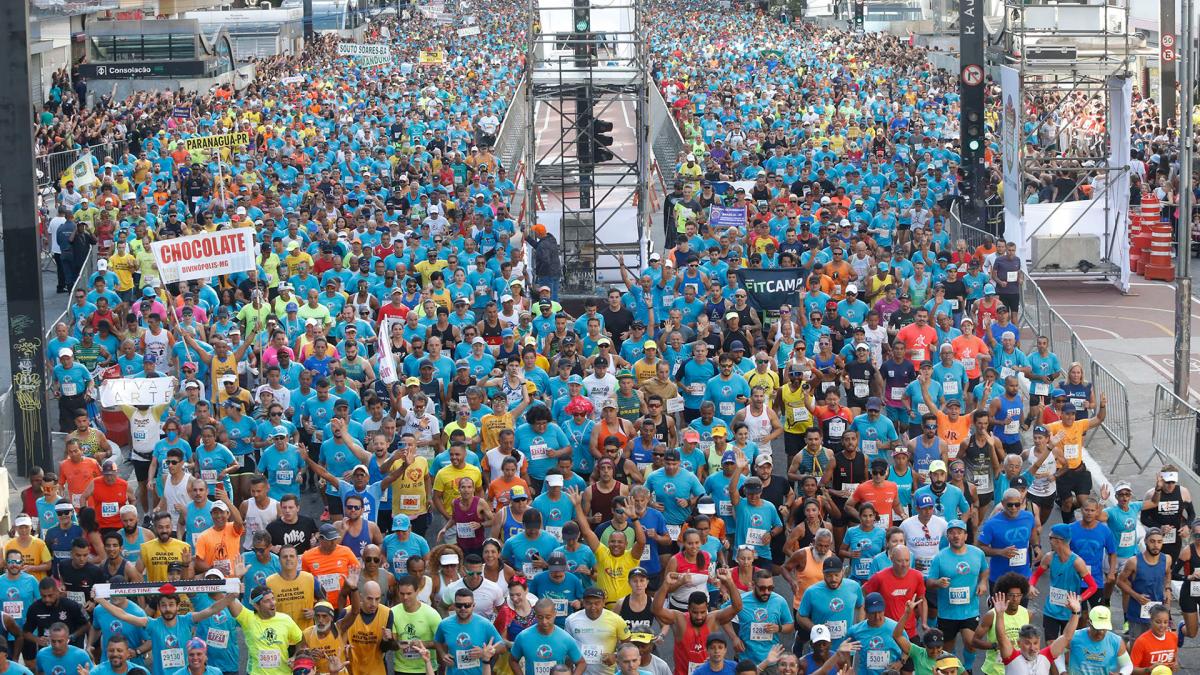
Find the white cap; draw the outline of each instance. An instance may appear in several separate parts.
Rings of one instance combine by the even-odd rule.
[[[433,214],[440,213],[440,209],[438,205],[431,205],[428,210],[430,214]]]
[[[1161,477],[1164,482],[1178,482],[1178,471],[1165,471],[1161,473]]]
[[[765,452],[767,453],[759,454],[755,457],[754,463],[755,467],[774,462],[769,452]]]
[[[221,377],[219,381],[221,384],[232,383],[237,383],[237,376],[232,374],[228,374]]]
[[[186,389],[199,389],[200,385],[198,381],[192,380],[185,382],[184,387]]]
[[[686,160],[690,162],[695,162],[697,157],[693,154],[689,154],[686,156]]]
[[[563,476],[556,474],[551,474],[546,476],[545,483],[547,487],[562,487],[564,482]]]
[[[810,632],[810,642],[814,643],[820,641],[830,642],[832,641],[830,629],[825,624],[815,624]]]
[[[236,214],[240,215],[244,215],[248,212],[244,206],[239,206],[236,210]]]
[[[229,512],[229,507],[222,501],[213,501],[211,509],[215,510],[219,509],[224,511]]]
[[[97,261],[97,269],[103,271],[108,269],[108,259],[101,259]]]
[[[70,348],[63,348],[59,350],[58,355],[59,358],[66,356],[73,356],[73,350]]]
[[[700,514],[709,515],[715,515],[716,511],[716,507],[715,503],[701,503],[697,505],[697,509]]]
[[[482,344],[487,345],[487,340],[480,336],[477,336],[472,339],[472,344]]]
[[[512,302],[513,300],[513,296],[509,294],[503,294],[500,299],[502,303],[505,302]]]
[[[848,284],[845,289],[846,293],[853,293],[858,294],[858,287],[854,284]]]
[[[219,569],[211,568],[204,573],[204,578],[225,579],[224,575]]]
[[[650,254],[649,259],[650,260],[652,261],[661,260],[661,256],[659,253],[655,252]]]
[[[32,527],[32,520],[30,516],[26,514],[21,514],[16,518],[14,522],[14,526],[18,527],[23,526],[28,526]]]
[[[453,553],[446,553],[441,555],[439,559],[439,563],[444,566],[447,565],[457,565],[459,562],[459,558],[457,554]]]

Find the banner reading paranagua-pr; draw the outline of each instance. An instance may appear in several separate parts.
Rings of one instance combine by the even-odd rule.
[[[782,305],[794,305],[798,303],[800,294],[803,290],[803,271],[796,268],[784,268],[782,269],[736,269],[739,285],[747,290],[749,304],[756,309],[762,311],[778,311]]]
[[[254,230],[247,228],[237,228],[153,242],[151,246],[163,283],[173,283],[247,271],[255,267]]]
[[[241,131],[224,134],[189,138],[184,139],[184,148],[188,151],[204,150],[217,148],[246,146],[250,143],[250,137],[248,132]]]

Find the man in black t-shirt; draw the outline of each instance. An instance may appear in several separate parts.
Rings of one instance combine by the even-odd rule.
[[[39,584],[40,598],[31,604],[26,611],[23,627],[26,641],[35,643],[40,647],[49,645],[49,633],[51,626],[60,622],[65,623],[70,631],[70,643],[76,646],[84,647],[84,639],[90,624],[80,604],[64,596],[58,587],[58,580],[47,576]]]
[[[73,541],[70,556],[70,562],[66,564],[60,564],[57,568],[57,576],[61,580],[68,599],[72,600],[82,606],[84,610],[90,612],[94,603],[92,595],[92,589],[96,583],[104,583],[106,575],[100,567],[88,561],[89,547],[88,541],[82,538],[78,538]]]
[[[279,517],[267,525],[267,531],[271,536],[274,551],[278,552],[281,547],[285,545],[295,547],[298,555],[302,554],[310,548],[318,530],[316,522],[310,517],[300,513],[299,498],[295,495],[288,494],[283,496],[279,501]]]

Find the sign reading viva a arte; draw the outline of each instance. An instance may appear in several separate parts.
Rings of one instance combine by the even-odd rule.
[[[216,276],[246,271],[255,267],[254,230],[249,228],[238,228],[153,242],[151,246],[163,283],[172,283],[197,279],[208,279]]]

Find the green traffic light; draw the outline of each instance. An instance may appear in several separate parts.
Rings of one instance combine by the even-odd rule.
[[[973,139],[969,142],[968,146],[970,150],[975,151],[979,150],[981,146],[980,141]]]
[[[589,24],[587,20],[579,20],[576,24],[576,31],[581,32],[585,32],[589,29]]]

